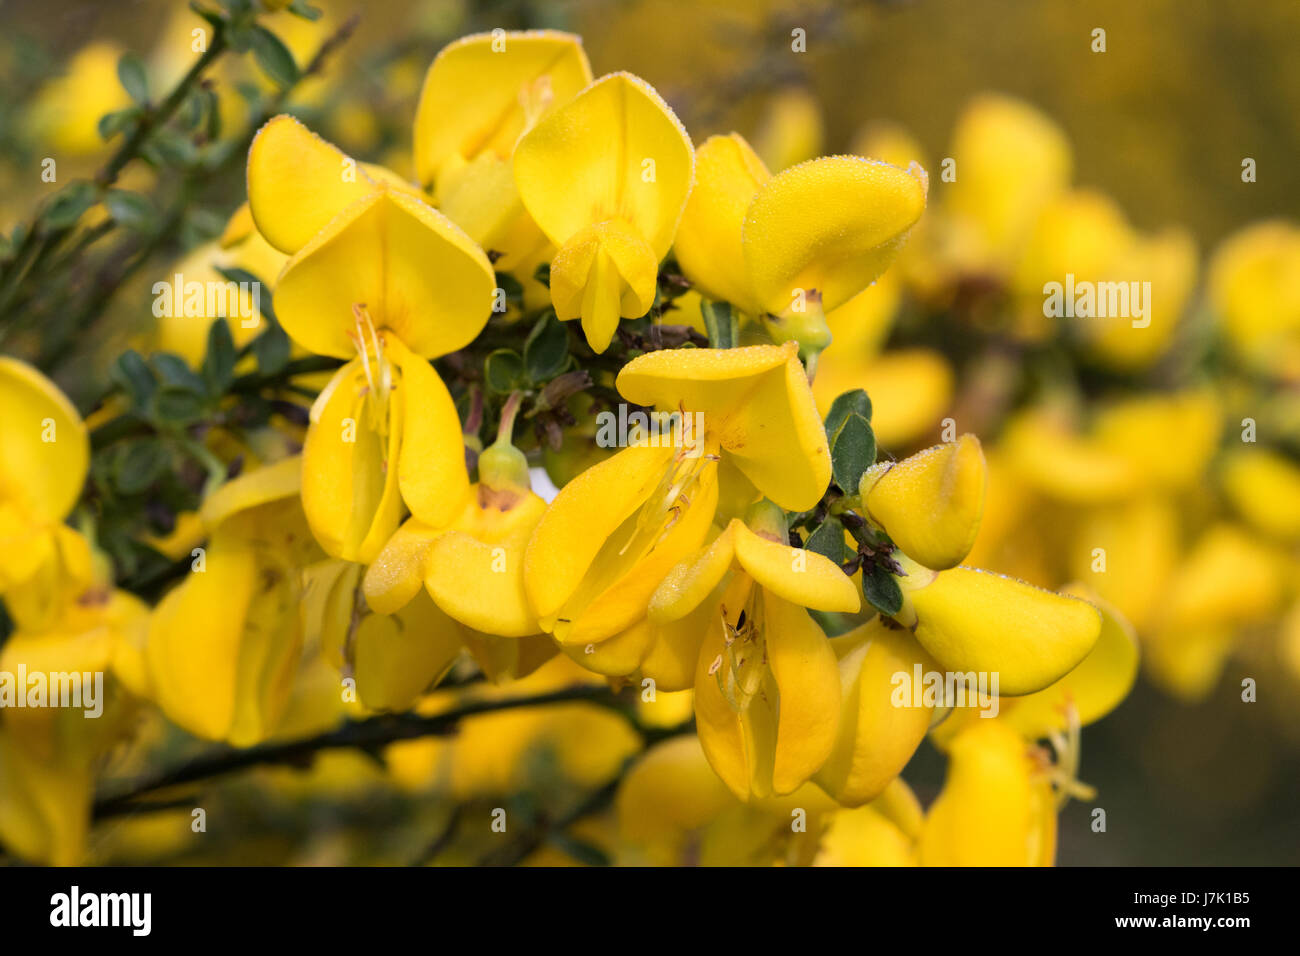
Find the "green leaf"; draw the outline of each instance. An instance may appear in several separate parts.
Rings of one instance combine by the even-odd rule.
[[[844,527],[837,517],[832,516],[827,518],[812,532],[804,546],[806,550],[813,551],[824,556],[837,565],[842,565],[849,559],[844,537]]]
[[[93,184],[83,181],[77,181],[70,184],[53,198],[43,213],[43,223],[51,229],[63,229],[71,227],[83,214],[95,204],[97,197],[97,192]]]
[[[825,428],[832,458],[833,473],[836,484],[847,493],[855,494],[863,472],[875,462],[876,448],[874,433],[870,425],[871,407],[870,399],[864,390],[856,389],[842,394],[835,399],[825,420]]]
[[[534,273],[534,279],[541,284],[549,288],[550,286],[550,278],[551,266],[549,262],[543,262],[538,265]]]
[[[202,377],[194,371],[181,356],[168,352],[157,352],[152,355],[150,360],[153,367],[159,375],[164,385],[172,385],[196,392],[205,391],[206,384]]]
[[[164,443],[154,438],[146,438],[121,446],[117,459],[113,477],[115,486],[123,495],[133,495],[145,492],[170,465],[170,455]]]
[[[841,489],[850,494],[856,494],[863,473],[875,462],[876,444],[873,432],[868,420],[856,415],[850,415],[844,422],[830,446],[834,480]]]
[[[192,165],[198,157],[198,149],[190,138],[177,130],[163,129],[157,131],[151,138],[147,148],[150,159],[160,165],[179,167],[186,167]]]
[[[127,130],[137,121],[140,115],[140,108],[132,106],[105,114],[98,120],[97,129],[101,138],[106,141],[111,139],[116,135]]]
[[[303,0],[293,0],[288,8],[289,12],[302,18],[311,21],[317,21],[322,15],[322,11],[318,8],[312,6]]]
[[[524,384],[524,365],[522,357],[517,353],[508,349],[500,349],[489,354],[485,360],[484,371],[486,384],[489,390],[499,394],[507,394]]]
[[[146,407],[157,385],[155,374],[140,354],[135,349],[129,349],[120,355],[110,371],[110,378],[129,398],[135,408],[142,409]]]
[[[117,66],[117,75],[123,87],[134,102],[141,105],[147,105],[149,101],[147,71],[143,60],[135,53],[127,52],[119,60]]]
[[[876,565],[871,574],[863,573],[862,582],[864,597],[876,609],[887,616],[894,616],[901,610],[903,601],[902,592],[896,580],[884,567]]]
[[[825,419],[825,427],[828,439],[832,439],[842,426],[845,420],[851,415],[856,415],[869,421],[872,415],[872,406],[867,393],[861,389],[856,389],[842,394],[835,399]]]
[[[549,380],[564,370],[568,363],[568,331],[551,310],[547,310],[533,327],[525,343],[523,357],[528,379],[535,385]]]
[[[176,385],[163,385],[154,393],[152,403],[153,418],[161,424],[178,425],[188,425],[203,418],[206,408],[204,397],[195,391]]]
[[[729,303],[701,300],[701,310],[711,347],[716,348],[731,348],[736,346],[738,339],[738,319]]]
[[[141,232],[150,231],[156,219],[155,210],[150,200],[141,194],[119,189],[115,189],[108,191],[104,203],[114,221],[125,228]]]
[[[254,288],[258,289],[258,309],[263,317],[273,322],[278,322],[273,308],[271,291],[269,286],[252,273],[240,268],[217,266],[216,271],[229,282],[248,285],[250,289]]]
[[[276,35],[262,26],[258,25],[253,27],[249,33],[248,39],[257,63],[270,79],[283,89],[291,87],[299,79],[299,71],[291,52]]]
[[[256,357],[259,372],[266,377],[277,375],[288,363],[290,355],[290,343],[288,337],[279,324],[268,316],[268,327],[253,342],[253,352]]]
[[[237,354],[228,322],[219,319],[213,321],[209,329],[206,354],[202,366],[202,374],[209,388],[209,393],[215,396],[223,394],[233,379],[233,373]]]

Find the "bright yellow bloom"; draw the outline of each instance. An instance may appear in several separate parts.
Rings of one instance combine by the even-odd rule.
[[[1253,224],[1227,238],[1215,252],[1209,270],[1209,296],[1229,345],[1254,369],[1292,381],[1300,377],[1300,226],[1280,220]]]
[[[696,349],[652,351],[625,365],[616,382],[621,393],[634,403],[684,415],[691,432],[676,450],[670,442],[633,444],[573,479],[554,499],[530,541],[525,559],[524,585],[540,624],[564,644],[584,645],[614,637],[642,619],[651,594],[670,569],[704,542],[718,503],[720,478],[733,465],[751,486],[746,505],[760,494],[793,511],[814,506],[830,480],[830,462],[824,430],[793,344],[720,350]],[[692,413],[703,414],[703,428],[695,429]]]
[[[645,314],[654,302],[659,262],[667,253],[692,184],[694,156],[689,138],[670,108],[648,84],[630,74],[618,73],[603,77],[531,129],[515,147],[514,180],[524,205],[538,226],[559,249],[552,261],[550,279],[552,302],[561,321],[580,318],[589,345],[597,352],[605,351],[621,317],[634,318]]]
[[[734,519],[706,550],[671,570],[650,601],[650,620],[678,620],[706,602],[716,610],[707,618],[696,670],[695,707],[700,740],[711,765],[740,799],[788,794],[804,783],[824,764],[835,742],[840,706],[840,678],[834,651],[821,629],[803,608],[840,612],[858,611],[860,600],[852,580],[824,556],[789,546],[788,539],[779,539],[782,520],[762,525],[758,533]]]
[[[825,315],[852,299],[885,271],[924,209],[928,182],[920,167],[905,171],[885,163],[847,156],[826,157],[800,164],[773,177],[739,134],[712,137],[697,150],[698,180],[678,230],[677,259],[685,274],[711,298],[730,302],[745,315],[765,318],[768,330],[776,341],[797,340],[809,355],[823,350],[831,339]]]
[[[354,359],[342,367],[314,404],[304,452],[303,504],[313,531],[329,554],[349,560],[371,561],[398,526],[405,508],[430,524],[443,524],[458,512],[468,490],[458,417],[448,391],[426,360],[462,348],[481,331],[490,313],[495,277],[484,252],[451,222],[416,197],[415,190],[374,168],[361,168],[289,117],[276,117],[258,133],[249,154],[249,204],[259,230],[273,246],[292,254],[276,285],[276,314],[292,340],[313,353]]]
[[[1049,776],[1030,754],[1030,747],[1021,736],[999,719],[977,719],[951,743],[949,770],[943,790],[927,811],[920,838],[920,853],[922,865],[961,866],[1050,866],[1054,862],[1056,837],[1056,808]]]
[[[526,132],[589,85],[593,77],[579,36],[544,30],[523,32],[503,31],[467,36],[448,45],[437,55],[425,78],[415,120],[414,143],[416,175],[439,209],[485,249],[502,254],[495,267],[531,281],[518,267],[533,265],[550,247],[547,239],[525,210],[514,184],[512,159],[517,142]]]
[[[924,672],[938,671],[938,666],[912,636],[877,617],[830,642],[838,658],[841,681],[841,714],[836,741],[830,757],[812,779],[841,805],[858,808],[877,798],[898,776],[929,729],[935,712],[931,706],[898,707],[893,699],[896,673],[912,675],[918,663]]]
[[[89,444],[86,428],[75,408],[57,387],[34,368],[12,358],[0,357],[0,508],[0,596],[35,577],[44,568],[58,580],[65,578],[67,567],[87,567],[88,556],[60,526],[80,496],[89,464]],[[31,612],[39,616],[59,604],[52,597],[37,601]],[[42,591],[30,595],[35,600]]]
[[[983,511],[987,482],[987,468],[978,438],[967,433],[954,442],[940,444],[899,462],[875,466],[864,474],[858,490],[869,518],[887,532],[898,547],[926,567],[938,570],[954,567],[966,557],[975,541]]]
[[[203,518],[210,531],[209,544],[184,581],[162,599],[151,619],[145,656],[154,699],[169,719],[198,736],[246,747],[266,739],[273,731],[288,702],[303,642],[301,567],[321,555],[308,530],[299,501],[302,461],[296,457],[252,472],[225,485],[205,503]]]

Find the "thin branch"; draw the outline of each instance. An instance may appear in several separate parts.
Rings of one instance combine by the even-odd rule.
[[[579,686],[540,695],[492,700],[471,701],[444,713],[426,716],[411,713],[385,714],[359,721],[348,721],[335,730],[309,738],[264,744],[241,750],[224,748],[202,756],[173,770],[165,771],[118,794],[106,796],[95,802],[94,814],[97,820],[140,810],[136,801],[143,796],[182,785],[208,780],[258,766],[283,765],[302,765],[321,751],[354,748],[372,751],[398,741],[450,734],[464,718],[510,709],[574,701],[588,701],[613,705],[616,696],[605,686]]]

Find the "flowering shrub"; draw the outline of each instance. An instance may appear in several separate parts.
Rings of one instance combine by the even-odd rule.
[[[898,129],[864,132],[863,155],[822,156],[771,170],[739,133],[694,141],[657,90],[629,72],[594,76],[579,36],[555,31],[490,31],[450,42],[426,69],[408,153],[362,163],[286,111],[287,93],[348,35],[345,23],[304,68],[268,24],[317,15],[299,1],[207,9],[199,62],[160,98],[137,57],[114,61],[125,94],[93,105],[117,151],[95,177],[70,183],[8,237],[0,290],[0,334],[22,347],[0,360],[0,587],[8,622],[0,653],[0,845],[15,858],[57,864],[204,853],[209,804],[237,814],[268,794],[301,822],[312,800],[367,791],[404,801],[434,843],[386,847],[376,858],[424,862],[579,862],[882,865],[1052,865],[1060,806],[1095,794],[1078,776],[1083,729],[1123,702],[1142,664],[1162,687],[1189,699],[1211,688],[1243,628],[1283,623],[1294,660],[1300,635],[1293,569],[1300,470],[1280,442],[1224,443],[1257,381],[1296,381],[1300,232],[1283,222],[1248,228],[1215,254],[1202,311],[1238,363],[1211,382],[1177,357],[1196,280],[1195,249],[1180,230],[1141,235],[1107,197],[1070,187],[1070,145],[1049,120],[1019,102],[985,96],[962,114],[952,151],[963,171],[951,180]],[[99,356],[111,385],[84,417],[50,377],[76,326],[31,337],[32,321],[64,308],[49,276],[104,233],[136,223],[147,244],[169,215],[118,181],[141,165],[177,172],[187,188],[246,156],[246,203],[159,275],[147,335]],[[220,139],[221,103],[199,79],[243,50],[264,74],[248,139]],[[943,789],[923,807],[901,774],[926,738],[948,761]],[[1026,387],[1051,361],[1110,376],[1120,387],[1075,394]],[[1191,490],[1214,476],[1225,505],[1191,521]],[[999,377],[955,375],[948,351],[957,342]],[[126,815],[124,835],[89,849],[91,820]],[[257,766],[228,792],[193,783]]]

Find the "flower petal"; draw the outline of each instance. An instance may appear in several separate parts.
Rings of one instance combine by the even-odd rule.
[[[937,445],[909,457],[876,475],[869,471],[864,475],[861,493],[868,513],[906,554],[930,569],[946,569],[957,565],[966,557],[975,541],[983,512],[987,482],[987,469],[979,439],[966,433],[956,441]]]
[[[247,168],[249,208],[259,231],[270,244],[284,253],[293,254],[303,247],[346,207],[376,191],[377,183],[343,153],[291,116],[283,114],[272,118],[258,132],[250,145]]]
[[[736,465],[762,493],[787,510],[807,510],[821,498],[830,480],[830,458],[824,429],[794,343],[783,346],[754,346],[732,349],[695,349],[661,350],[641,355],[624,366],[617,379],[618,390],[633,403],[666,409],[704,412],[707,430],[715,434]]]
[[[763,310],[776,315],[789,311],[797,290],[820,293],[823,310],[830,311],[855,296],[885,271],[926,206],[925,175],[860,157],[832,156],[806,162],[777,174],[758,190],[746,213],[742,242],[752,292]]]
[[[761,537],[738,520],[733,520],[736,561],[768,592],[801,607],[831,612],[853,613],[860,609],[859,590],[851,577],[823,555]]]
[[[465,36],[449,44],[440,51],[426,74],[416,114],[414,138],[415,165],[419,180],[427,186],[435,184],[449,167],[487,153],[503,159],[509,157],[529,124],[575,96],[592,81],[592,73],[579,36],[557,31],[496,31]],[[531,90],[533,99],[545,112],[530,116],[527,107]]]
[[[1043,689],[1070,671],[1087,655],[1099,638],[1103,621],[1095,608],[1083,601],[1037,588],[1021,581],[981,570],[960,567],[935,573],[902,562],[910,574],[898,580],[916,615],[915,632],[918,640],[946,671],[999,674],[1000,694],[1015,696]],[[914,589],[913,581],[922,582],[932,573],[932,580]]]
[[[404,410],[400,452],[397,464],[397,475],[402,498],[411,512],[427,524],[438,526],[448,523],[459,513],[469,492],[469,483],[461,424],[455,405],[444,383],[429,363],[399,342],[391,342],[390,350],[401,372],[400,388]]]
[[[826,762],[834,747],[840,711],[841,688],[836,656],[824,633],[803,608],[779,598],[769,592],[764,595],[764,630],[769,664],[779,693],[778,723],[772,787],[775,794],[791,793],[804,783]]]
[[[0,467],[0,503],[13,505],[27,518],[42,522],[60,522],[67,515],[80,496],[89,465],[89,443],[85,425],[73,405],[55,384],[31,366],[12,358],[0,355],[0,448],[4,449]]]
[[[712,136],[697,148],[695,156],[695,182],[677,231],[674,246],[677,262],[695,288],[709,300],[730,302],[745,314],[755,316],[761,311],[752,294],[741,245],[741,234],[747,209],[757,189],[771,177],[768,170],[743,137],[733,132],[728,136]]]
[[[429,359],[463,348],[481,331],[490,315],[496,282],[492,267],[483,251],[447,218],[414,197],[383,184],[342,211],[290,259],[276,284],[275,301],[277,317],[291,338],[310,353],[346,358],[357,353],[355,306],[364,306],[378,329],[390,329],[412,351]]]
[[[624,72],[602,77],[531,130],[515,147],[515,180],[526,209],[557,247],[587,226],[614,218],[626,221],[649,246],[658,260],[668,252],[693,180],[694,154],[688,135],[662,98],[645,81]]]

